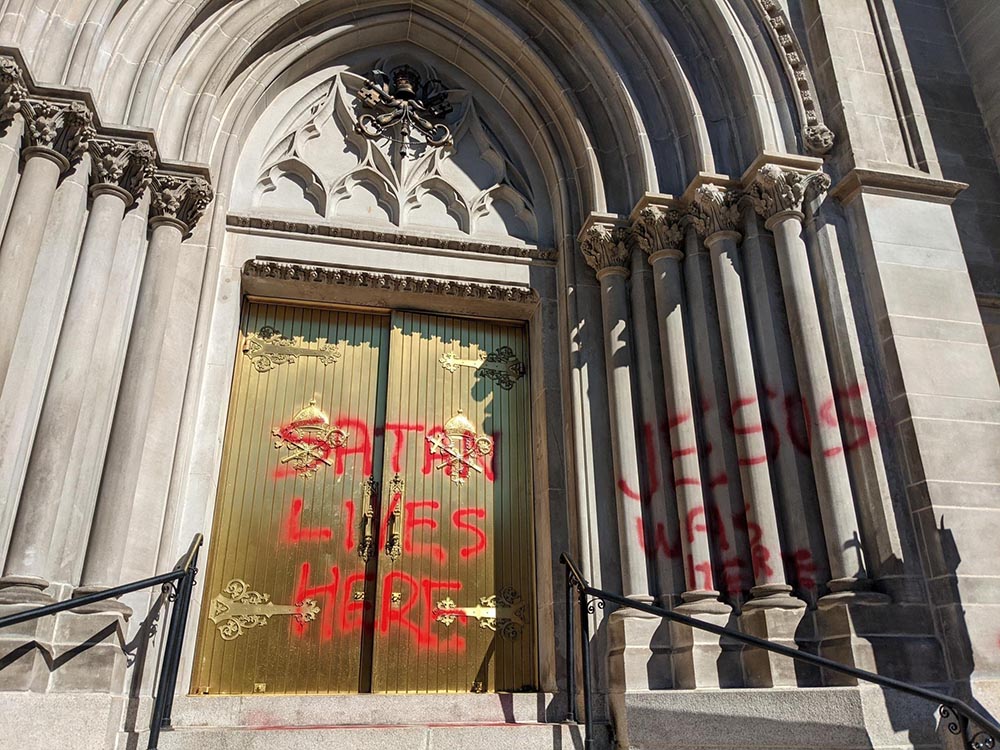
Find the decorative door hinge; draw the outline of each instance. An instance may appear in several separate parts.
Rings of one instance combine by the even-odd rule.
[[[251,362],[256,370],[261,373],[267,372],[282,364],[295,363],[298,357],[315,357],[325,366],[337,362],[342,356],[342,351],[338,345],[319,338],[316,349],[309,347],[300,335],[290,339],[284,338],[280,332],[269,326],[264,326],[255,333],[247,333],[242,352]]]
[[[458,607],[450,597],[437,602],[432,614],[437,622],[449,627],[457,620],[471,618],[477,619],[480,628],[498,632],[505,638],[512,640],[518,638],[525,623],[525,604],[519,594],[513,588],[505,587],[499,594],[480,598],[479,605],[471,607]]]
[[[505,390],[510,390],[515,384],[526,372],[524,365],[518,358],[511,347],[503,346],[490,353],[480,352],[477,359],[461,359],[454,351],[444,353],[439,362],[444,369],[452,373],[456,372],[459,367],[474,369],[476,376],[488,378]]]
[[[210,616],[211,621],[216,624],[223,640],[230,641],[242,636],[246,629],[266,625],[271,616],[278,615],[290,615],[300,622],[308,622],[314,620],[320,609],[315,600],[311,599],[292,605],[279,605],[271,602],[269,594],[253,591],[245,581],[235,578],[229,582],[222,592],[215,597],[211,603]]]

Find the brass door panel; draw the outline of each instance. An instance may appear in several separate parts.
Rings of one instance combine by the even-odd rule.
[[[386,426],[387,441],[383,469],[383,536],[380,547],[372,690],[391,693],[531,690],[535,684],[534,576],[529,405],[530,392],[525,371],[527,343],[522,328],[485,321],[462,320],[400,312],[392,316]]]
[[[387,315],[247,302],[243,311],[204,592],[192,692],[210,694],[380,692],[400,693],[531,690],[536,684],[536,637],[534,619],[534,543],[526,337],[521,326],[407,313]]]
[[[247,303],[243,310],[208,567],[202,582],[204,595],[192,690],[198,693],[308,693],[357,692],[361,686],[365,561],[360,553],[363,514],[375,461],[381,457],[382,439],[376,428],[386,376],[388,318],[351,312]]]

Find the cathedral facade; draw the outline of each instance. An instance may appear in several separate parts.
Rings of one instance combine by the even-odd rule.
[[[988,717],[1000,709],[1000,567],[989,542],[1000,529],[1000,52],[1000,8],[982,0],[0,0],[0,618],[158,575],[201,542],[191,606],[158,585],[0,629],[0,747],[145,748],[172,615],[186,623],[170,719],[158,748],[358,747],[879,748],[993,747],[994,741],[924,700],[629,607],[570,605],[564,554],[595,589],[965,700]],[[595,736],[587,742],[580,726],[584,651],[592,674]]]

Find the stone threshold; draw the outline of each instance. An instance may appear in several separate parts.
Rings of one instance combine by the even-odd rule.
[[[546,693],[502,693],[498,694],[436,694],[402,695],[367,694],[304,695],[178,696],[174,703],[172,723],[175,728],[222,727],[239,728],[302,728],[428,726],[525,724],[560,722],[565,719],[565,707],[559,696]]]

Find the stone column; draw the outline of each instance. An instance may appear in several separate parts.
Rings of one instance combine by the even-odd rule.
[[[791,587],[786,583],[781,558],[781,548],[758,397],[750,334],[744,298],[744,285],[738,255],[738,246],[741,236],[737,230],[739,215],[734,191],[709,183],[695,189],[691,209],[691,221],[711,254],[718,310],[724,350],[725,367],[731,401],[730,406],[748,522],[755,586],[751,591],[751,600],[745,607],[764,606],[798,607],[803,604],[790,596]]]
[[[114,392],[92,393],[88,387],[91,382],[108,382],[106,371],[116,369],[117,362],[95,359],[94,341],[103,334],[100,329],[105,299],[127,294],[129,290],[108,288],[125,211],[143,194],[151,176],[154,154],[149,144],[99,138],[91,141],[92,171],[91,204],[73,285],[21,497],[21,501],[1,584],[31,575],[41,587],[53,581],[63,561],[56,558],[64,552],[67,531],[76,516],[89,517],[94,500],[76,481],[83,469],[78,462],[89,454],[83,442],[89,434],[87,426],[99,418],[95,412],[114,397]],[[0,598],[13,596],[16,587],[6,589]]]
[[[92,114],[83,102],[25,98],[21,103],[21,111],[26,121],[23,155],[24,165],[0,249],[0,316],[6,323],[0,327],[0,382],[5,378],[10,362],[20,318],[28,295],[54,195],[60,178],[84,152],[93,133]]]
[[[813,468],[819,499],[832,579],[827,583],[831,592],[855,590],[863,587],[867,577],[861,546],[859,529],[818,308],[806,247],[802,237],[802,203],[807,190],[823,192],[830,186],[829,178],[818,172],[806,174],[765,163],[756,173],[746,193],[754,208],[774,235],[796,369],[805,412]]]
[[[686,341],[682,277],[680,263],[684,256],[681,249],[684,239],[681,213],[672,207],[644,205],[633,222],[634,235],[653,269],[663,377],[683,564],[687,586],[682,596],[688,610],[716,613],[730,611],[719,602],[719,592],[714,579],[710,548],[709,519],[704,498]]]
[[[21,148],[24,130],[24,119],[21,113],[21,103],[26,95],[26,89],[21,69],[13,58],[0,56],[0,235],[1,237],[13,201],[19,179]]]
[[[151,236],[108,450],[106,463],[91,529],[80,590],[84,592],[119,584],[135,489],[144,446],[164,337],[169,321],[169,306],[183,240],[200,218],[212,197],[211,188],[203,178],[157,172],[152,181]]]
[[[580,235],[580,249],[586,261],[595,272],[600,283],[611,421],[610,441],[615,469],[616,495],[623,595],[652,602],[644,551],[635,535],[635,529],[642,523],[641,502],[629,489],[640,487],[637,434],[634,411],[633,382],[633,345],[629,317],[629,297],[627,288],[629,253],[628,231],[613,216],[592,215]],[[596,445],[600,436],[594,436]]]

